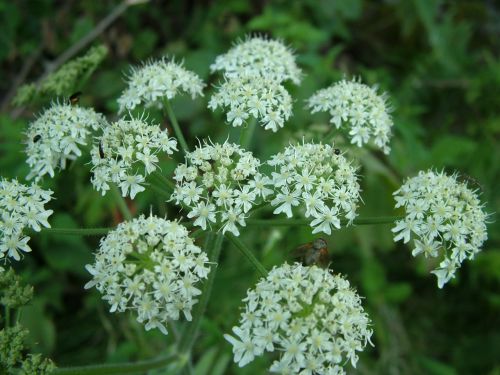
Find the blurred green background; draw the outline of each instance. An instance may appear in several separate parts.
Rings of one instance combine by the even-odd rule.
[[[102,43],[110,50],[107,58],[83,87],[82,105],[94,107],[112,119],[116,116],[116,99],[125,85],[123,79],[129,65],[165,55],[178,57],[209,84],[204,97],[193,102],[187,98],[174,99],[173,107],[193,146],[198,138],[226,139],[229,128],[220,112],[212,113],[205,107],[217,77],[209,75],[209,65],[238,39],[252,32],[281,38],[295,50],[305,75],[300,87],[288,87],[294,99],[294,115],[284,130],[271,135],[258,128],[253,150],[262,160],[301,136],[321,140],[327,131],[327,116],[311,115],[304,109],[304,98],[343,77],[360,77],[365,83],[376,84],[390,95],[395,125],[391,154],[386,157],[375,151],[352,149],[337,139],[360,166],[364,202],[359,216],[394,215],[391,194],[405,178],[430,167],[463,173],[473,187],[480,187],[488,213],[499,212],[500,136],[500,3],[493,1],[435,1],[431,0],[395,1],[226,1],[154,1],[129,7],[87,47]],[[334,270],[345,275],[365,298],[364,303],[374,322],[374,347],[366,350],[353,374],[500,374],[500,241],[498,221],[493,213],[484,251],[461,267],[456,279],[439,291],[434,275],[428,274],[433,265],[412,257],[408,247],[392,242],[389,225],[357,227],[335,232],[328,240]],[[22,314],[23,323],[30,329],[32,350],[44,353],[61,366],[143,359],[160,354],[174,339],[155,332],[146,333],[128,314],[110,314],[96,291],[82,290],[89,277],[83,265],[90,263],[99,238],[59,237],[42,233],[31,237],[33,251],[16,268],[35,288],[35,300]],[[28,122],[56,97],[43,97],[31,106],[16,108],[9,103],[19,84],[36,81],[57,57],[94,29],[96,25],[121,3],[112,1],[1,1],[0,6],[0,86],[1,98],[0,129],[0,175],[23,180],[28,171],[23,152],[23,133]],[[232,363],[231,346],[221,338],[238,320],[240,301],[257,278],[253,269],[231,245],[225,242],[211,301],[193,357],[194,374],[264,374],[271,358],[266,356],[241,369]],[[102,197],[90,187],[88,159],[82,159],[52,180],[45,180],[43,186],[55,190],[51,226],[112,226],[122,220],[111,197]],[[250,228],[241,236],[267,268],[284,261],[292,248],[313,238],[309,228],[264,228]],[[172,218],[178,217],[177,210],[152,191],[140,194],[132,204],[136,212],[152,212]],[[162,167],[166,174],[174,168],[174,162],[164,161]],[[160,113],[151,110],[150,118],[165,122]]]

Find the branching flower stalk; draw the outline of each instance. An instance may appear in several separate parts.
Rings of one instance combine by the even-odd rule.
[[[477,194],[457,177],[429,170],[409,179],[394,193],[397,209],[404,211],[404,216],[357,217],[357,209],[363,200],[357,164],[348,157],[350,149],[340,150],[332,144],[312,141],[286,145],[266,161],[252,154],[252,139],[258,123],[264,132],[276,133],[286,126],[292,115],[293,101],[285,86],[285,82],[300,83],[302,75],[291,49],[280,41],[250,36],[216,59],[209,69],[221,76],[208,102],[208,109],[225,111],[226,126],[241,127],[239,144],[203,139],[191,150],[173,111],[172,100],[178,95],[187,94],[193,99],[202,96],[205,85],[199,76],[174,60],[164,57],[131,69],[126,79],[127,87],[118,99],[120,117],[110,123],[102,114],[64,102],[56,102],[30,124],[26,133],[27,164],[36,183],[29,186],[2,178],[0,184],[0,261],[19,260],[30,250],[27,233],[43,230],[52,235],[102,236],[92,264],[85,265],[91,277],[85,288],[97,288],[111,313],[129,311],[146,330],[156,329],[167,335],[173,321],[186,320],[187,326],[172,352],[152,360],[112,365],[97,365],[58,369],[53,373],[61,375],[129,374],[174,366],[180,372],[186,368],[209,302],[224,239],[228,240],[261,276],[256,285],[249,287],[241,316],[231,333],[223,336],[233,346],[234,360],[240,367],[269,352],[276,352],[269,371],[284,374],[345,374],[347,362],[356,367],[359,353],[372,341],[371,321],[362,304],[362,299],[344,276],[311,264],[276,264],[268,271],[255,256],[255,249],[241,241],[240,232],[250,227],[310,227],[311,235],[322,233],[328,235],[349,225],[393,225],[394,240],[414,244],[412,254],[439,259],[439,265],[434,271],[440,289],[452,278],[463,261],[474,258],[487,238],[486,225],[488,216]],[[333,131],[346,130],[352,144],[361,147],[371,144],[388,155],[392,133],[392,109],[387,95],[354,80],[345,79],[317,92],[306,102],[311,112],[329,112]],[[50,178],[84,153],[91,144],[91,184],[103,195],[111,189],[124,220],[113,228],[51,228],[48,219],[54,211],[45,207],[51,201],[53,192],[38,187],[49,174]],[[183,221],[140,214],[135,219],[124,199],[133,200],[148,188],[178,208]],[[149,107],[162,108],[173,127],[175,138],[159,125],[147,122]],[[172,176],[160,170],[159,163],[180,148],[185,160],[176,166]],[[26,334],[15,325],[10,306],[6,306],[6,330],[0,333],[18,339]],[[25,365],[30,369],[52,370],[52,364],[32,355]],[[204,247],[197,244],[203,234],[206,238]],[[8,273],[0,266],[0,281]]]

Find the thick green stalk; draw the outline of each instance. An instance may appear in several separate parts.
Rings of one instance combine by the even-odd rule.
[[[176,118],[172,108],[170,102],[166,97],[164,101],[164,106],[166,110],[168,116],[172,124],[175,133],[179,143],[185,155],[189,152],[189,149],[186,141],[179,125]]]
[[[179,353],[182,355],[188,356],[197,337],[201,320],[205,312],[210,296],[216,272],[219,257],[224,237],[221,233],[215,235],[215,241],[212,239],[215,234],[208,233],[207,239],[208,251],[208,255],[212,268],[208,276],[208,279],[204,281],[202,291],[199,302],[195,305],[195,309],[193,315],[193,319],[189,324],[186,329],[179,345]]]
[[[109,375],[142,374],[150,370],[162,368],[175,360],[175,355],[168,354],[170,355],[161,356],[151,360],[138,361],[133,363],[111,364],[94,365],[62,368],[58,368],[51,373],[54,375]]]
[[[250,219],[246,220],[246,225],[275,226],[295,226],[310,225],[311,219]],[[404,218],[403,216],[384,216],[380,217],[372,217],[358,218],[351,222],[355,225],[367,225],[388,224],[393,223]],[[349,221],[345,219],[341,219],[341,224],[346,225]]]
[[[125,219],[126,220],[130,220],[132,219],[132,215],[128,207],[124,197],[123,198],[117,186],[111,184],[111,188],[112,192],[115,196],[116,203],[117,203],[120,210]]]
[[[252,264],[255,268],[261,275],[262,276],[267,276],[267,271],[264,267],[257,259],[253,254],[251,250],[238,238],[231,233],[227,233],[225,236],[235,245]]]
[[[248,150],[251,145],[254,132],[255,132],[257,121],[253,116],[249,121],[246,127],[241,130],[240,137],[240,145],[246,150]]]
[[[61,235],[66,235],[87,236],[97,236],[106,234],[114,228],[108,228],[102,227],[100,228],[44,228],[42,232],[47,233]]]

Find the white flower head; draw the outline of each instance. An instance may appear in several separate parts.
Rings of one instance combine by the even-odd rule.
[[[281,355],[270,367],[271,372],[298,374],[346,374],[341,366],[348,361],[355,367],[358,360],[357,352],[361,352],[369,341],[373,331],[369,327],[370,321],[361,304],[361,299],[346,279],[327,270],[315,266],[305,267],[297,263],[290,265],[286,263],[278,267],[274,267],[267,277],[260,280],[254,289],[249,290],[244,300],[245,306],[239,321],[240,325],[233,328],[233,335],[223,335],[233,345],[234,361],[242,367],[265,352],[277,352]]]
[[[121,190],[124,197],[129,196],[133,199],[137,193],[144,190],[145,177],[156,170],[161,151],[169,155],[177,148],[177,141],[169,136],[167,130],[162,130],[159,125],[148,124],[142,117],[135,119],[120,119],[104,128],[102,135],[98,138],[91,151],[93,176],[91,180],[94,187],[104,195],[110,188],[110,183],[116,184]]]
[[[103,299],[110,303],[110,312],[132,310],[137,316],[137,320],[145,325],[146,330],[157,328],[167,335],[167,320],[179,320],[181,311],[186,320],[191,320],[191,310],[201,292],[198,285],[202,279],[206,279],[209,272],[207,255],[191,239],[186,228],[178,223],[153,216],[141,217],[120,224],[103,239],[95,255],[95,264],[85,266],[92,275],[92,280],[85,285],[86,289],[94,287],[103,295]]]
[[[274,80],[258,76],[250,76],[242,74],[234,77],[228,78],[218,87],[218,91],[211,97],[208,107],[213,110],[219,107],[227,109],[227,122],[236,127],[246,124],[249,118],[251,117],[260,122],[261,126],[274,132],[283,127],[286,121],[290,118],[292,111],[292,101],[290,95],[280,83]]]
[[[340,228],[342,219],[347,219],[350,223],[356,216],[356,211],[360,197],[360,188],[356,174],[356,170],[344,157],[339,150],[329,145],[309,143],[290,145],[284,151],[273,156],[267,163],[276,169],[272,174],[272,179],[274,190],[271,203],[275,207],[274,214],[284,213],[289,218],[293,217],[295,208],[301,208],[305,210],[304,214],[306,218],[311,218],[311,225],[314,229],[313,233],[323,232],[331,235],[331,228]]]
[[[226,77],[233,78],[243,75],[250,76],[260,76],[280,83],[287,80],[291,80],[294,84],[299,84],[301,80],[301,71],[296,64],[293,52],[279,40],[274,40],[256,36],[257,37],[249,37],[237,44],[226,53],[217,57],[215,62],[210,66],[211,72],[222,71]]]
[[[30,252],[31,249],[28,244],[30,237],[23,234],[24,230],[29,228],[35,231],[40,231],[42,227],[51,228],[47,218],[53,213],[53,210],[47,210],[44,205],[51,200],[53,192],[49,190],[44,190],[34,183],[30,186],[24,185],[15,180],[9,180],[2,178],[0,184],[0,261],[4,260],[6,262],[8,257],[13,258],[15,260],[20,260],[23,252]]]
[[[26,152],[28,157],[27,162],[31,169],[27,179],[35,178],[38,182],[44,175],[48,174],[53,177],[57,168],[65,169],[68,160],[74,160],[82,154],[80,147],[86,145],[91,139],[92,132],[106,125],[106,121],[103,115],[97,113],[92,109],[64,103],[53,103],[50,108],[44,111],[34,122],[30,123],[26,132],[27,139]]]
[[[351,81],[343,80],[327,88],[317,91],[307,102],[308,107],[312,110],[312,113],[319,112],[329,112],[331,118],[330,122],[337,128],[347,128],[351,137],[351,143],[356,144],[359,148],[370,141],[379,148],[387,155],[390,150],[389,143],[392,133],[393,122],[390,114],[391,109],[387,102],[387,98],[386,94],[378,94],[376,88],[370,87],[353,79]]]
[[[172,99],[179,94],[186,93],[190,95],[193,99],[198,96],[203,96],[202,91],[205,85],[198,75],[185,69],[182,63],[178,63],[174,61],[164,58],[160,60],[149,62],[140,67],[133,68],[127,79],[128,87],[122,94],[118,101],[120,109],[120,113],[133,109],[140,104],[146,107],[157,105],[161,105],[162,98]]]
[[[456,271],[465,259],[472,259],[480,250],[487,237],[486,222],[488,215],[483,211],[483,207],[476,192],[469,189],[466,183],[459,181],[456,174],[450,176],[442,172],[429,170],[420,172],[416,177],[408,178],[402,186],[393,194],[396,201],[396,208],[403,207],[405,211],[405,218],[397,222],[392,230],[395,235],[394,240],[406,243],[412,240],[415,247],[412,252],[413,257],[422,254],[429,258],[437,258],[440,262],[438,267],[432,271],[438,278],[438,287],[441,288],[454,276]]]
[[[171,198],[176,204],[185,206],[189,209],[188,218],[195,218],[194,224],[204,229],[214,224],[224,232],[228,231],[237,236],[239,235],[238,226],[245,226],[245,220],[250,209],[256,204],[260,203],[272,191],[266,186],[270,185],[270,180],[257,172],[261,162],[249,152],[244,150],[238,145],[226,142],[222,144],[205,143],[186,155],[186,163],[178,165],[174,173],[176,188]]]

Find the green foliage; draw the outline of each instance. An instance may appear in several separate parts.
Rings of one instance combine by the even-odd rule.
[[[16,95],[13,100],[13,104],[18,106],[27,104],[43,97],[52,97],[69,96],[83,86],[90,76],[107,55],[108,51],[104,45],[99,45],[88,50],[86,54],[78,58],[72,60],[63,65],[53,73],[51,73],[45,77],[38,84],[28,84],[20,87]]]
[[[494,2],[420,0],[393,2],[352,1],[322,2],[307,0],[298,2],[272,1],[263,3],[232,0],[220,3],[157,2],[131,7],[97,40],[107,46],[111,57],[101,62],[106,53],[103,47],[72,61],[37,84],[22,85],[17,92],[16,105],[56,99],[82,89],[82,102],[110,115],[117,112],[116,100],[124,86],[122,74],[145,58],[174,54],[184,59],[186,68],[196,72],[211,85],[218,82],[207,70],[218,54],[226,51],[234,40],[254,32],[282,38],[297,51],[299,65],[307,72],[300,88],[288,87],[295,101],[293,117],[278,135],[255,131],[254,153],[264,160],[291,141],[306,138],[334,142],[360,162],[364,203],[359,216],[393,215],[392,193],[406,177],[426,168],[457,170],[480,184],[487,212],[500,211],[498,188],[500,172],[500,43],[497,19],[500,9]],[[327,239],[334,270],[347,276],[365,299],[364,303],[374,321],[374,347],[362,355],[359,374],[500,374],[500,222],[492,215],[488,243],[475,260],[464,264],[455,281],[439,292],[429,271],[434,265],[412,257],[407,246],[393,244],[389,225],[351,228],[336,232]],[[32,252],[17,266],[25,279],[36,287],[32,306],[23,310],[22,323],[33,330],[29,342],[62,366],[152,358],[176,341],[173,334],[166,339],[154,332],[146,332],[126,314],[111,314],[96,292],[82,290],[89,277],[84,267],[98,243],[99,237],[54,236],[44,232],[31,236]],[[3,69],[0,90],[7,93],[22,65],[42,44],[46,55],[38,59],[25,81],[34,83],[44,72],[44,60],[54,60],[111,11],[111,2],[82,2],[65,6],[46,0],[29,3],[29,11],[8,2],[0,4],[4,38],[0,38],[0,59]],[[308,114],[303,99],[344,76],[358,76],[388,92],[394,111],[395,133],[388,158],[370,151],[352,149],[346,140],[329,134],[328,116]],[[192,358],[194,374],[261,374],[269,365],[271,358],[262,358],[241,369],[231,361],[231,348],[221,337],[235,325],[241,301],[258,276],[252,267],[233,246],[225,242],[208,310]],[[90,187],[88,162],[84,157],[54,179],[42,182],[59,197],[49,207],[56,212],[50,220],[54,227],[106,227],[116,225],[122,219],[111,196],[102,197]],[[296,246],[314,239],[308,228],[263,227],[241,237],[267,269],[283,261]],[[205,110],[211,91],[210,87],[203,99],[175,98],[171,104],[191,145],[197,137],[223,141],[229,133],[222,114]],[[34,117],[25,111],[17,120],[7,112],[0,114],[0,168],[2,176],[23,178],[27,173],[23,151],[25,125]],[[151,189],[128,203],[134,212],[150,212],[175,218],[178,210]],[[176,161],[159,161],[164,174],[172,173]],[[151,111],[150,118],[166,124],[160,112]]]
[[[11,326],[11,313],[20,308],[26,305],[31,301],[33,294],[33,287],[25,284],[21,281],[21,277],[16,274],[12,268],[7,271],[0,272],[0,303],[3,307],[5,314],[2,318],[3,327],[0,331],[0,373],[5,374],[27,374],[25,375],[38,374],[43,375],[51,373],[56,367],[50,359],[43,358],[41,354],[35,354],[27,353],[28,348],[26,344],[30,331],[17,322]]]

